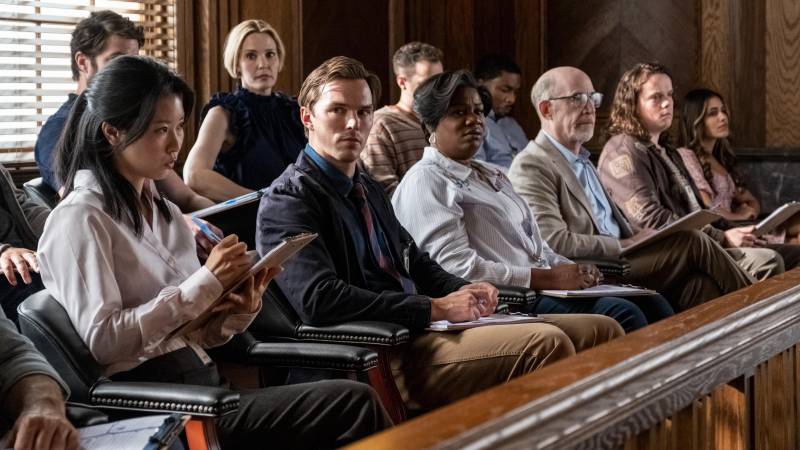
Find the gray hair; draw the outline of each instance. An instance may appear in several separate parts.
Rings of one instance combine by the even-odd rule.
[[[556,86],[556,79],[554,75],[548,71],[539,78],[533,86],[531,90],[531,99],[534,109],[541,120],[541,114],[538,106],[540,102],[551,98],[553,94],[553,91]]]

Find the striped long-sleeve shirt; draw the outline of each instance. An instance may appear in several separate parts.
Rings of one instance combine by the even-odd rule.
[[[427,143],[426,137],[422,126],[418,119],[411,113],[404,112],[394,105],[390,105],[382,108],[375,112],[373,124],[365,148],[360,155],[365,168],[372,178],[379,182],[390,197],[404,175],[422,156],[423,150]]]

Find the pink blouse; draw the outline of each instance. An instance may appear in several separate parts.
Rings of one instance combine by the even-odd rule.
[[[709,209],[712,210],[724,209],[722,210],[732,211],[733,203],[737,188],[730,174],[720,174],[712,170],[712,179],[710,184],[705,178],[701,164],[693,150],[686,148],[679,148],[678,151],[694,183],[698,190],[708,193],[712,200]],[[767,241],[772,244],[782,244],[785,240],[785,229],[780,229],[764,236]]]
[[[678,151],[695,185],[699,190],[707,193],[712,199],[709,209],[713,210],[720,209],[731,211],[733,204],[733,200],[736,194],[736,185],[730,174],[722,174],[712,171],[712,179],[710,185],[704,176],[701,163],[692,149],[684,148],[679,148]]]

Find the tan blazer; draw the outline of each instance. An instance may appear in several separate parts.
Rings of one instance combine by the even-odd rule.
[[[515,157],[509,171],[508,175],[516,191],[526,200],[533,211],[544,238],[554,251],[571,259],[582,258],[617,257],[621,250],[618,238],[599,235],[597,222],[584,191],[565,158],[550,142],[541,130],[536,138],[521,152]],[[630,237],[633,233],[631,226],[606,191],[615,218],[620,226],[622,238]]]

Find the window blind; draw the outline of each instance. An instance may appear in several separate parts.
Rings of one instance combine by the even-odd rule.
[[[68,93],[76,91],[76,82],[72,80],[69,42],[75,25],[93,11],[112,10],[143,26],[145,31],[145,44],[139,53],[160,59],[174,68],[176,63],[175,1],[160,0],[130,1],[95,0],[0,0],[0,153],[32,151],[39,130],[47,118],[66,100]]]

